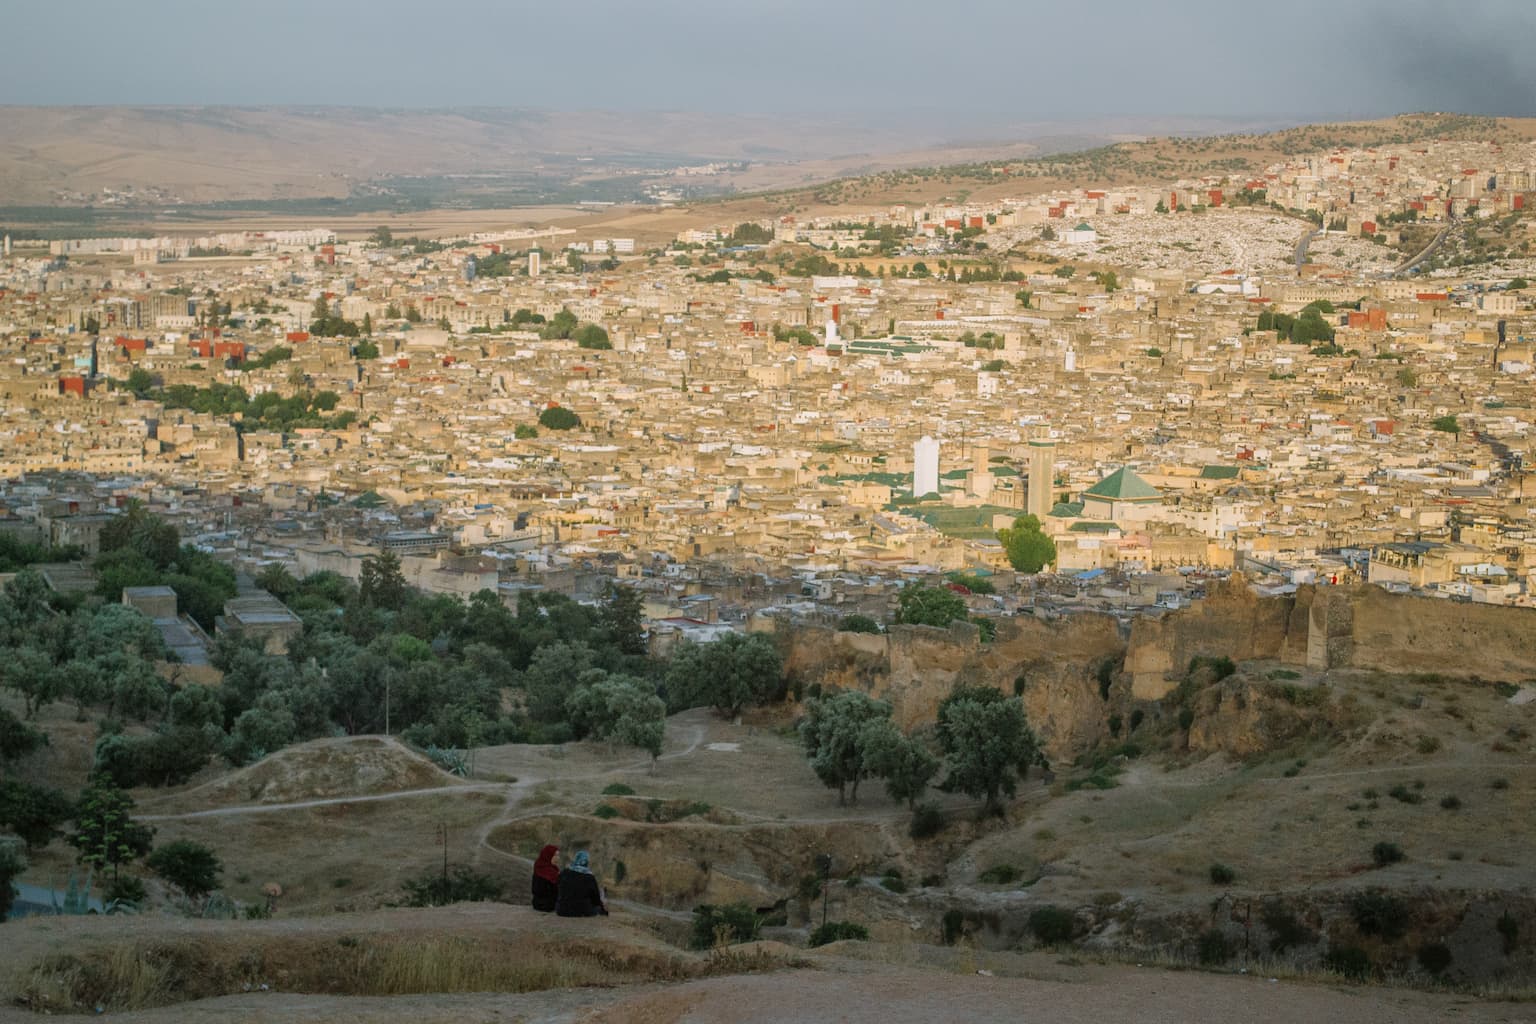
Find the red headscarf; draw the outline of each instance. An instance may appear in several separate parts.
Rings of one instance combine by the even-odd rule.
[[[551,882],[557,882],[559,877],[559,870],[553,860],[559,849],[556,845],[546,845],[542,849],[534,866],[534,875]]]

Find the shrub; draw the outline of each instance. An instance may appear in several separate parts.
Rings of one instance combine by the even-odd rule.
[[[432,872],[407,881],[402,885],[407,895],[406,905],[418,907],[447,905],[456,902],[500,901],[502,897],[502,885],[490,877],[479,873],[464,865],[458,865],[445,879],[441,873]]]
[[[611,819],[619,816],[620,812],[615,808],[608,804],[604,803],[597,806],[593,812],[593,816],[603,819]]]
[[[159,876],[182,891],[190,899],[199,899],[218,887],[222,868],[220,860],[210,848],[191,840],[177,840],[155,849],[146,859],[146,864]]]
[[[848,940],[867,941],[869,937],[868,929],[861,925],[846,921],[838,921],[825,923],[813,930],[809,939],[809,946],[814,948],[834,942]]]
[[[977,877],[978,882],[985,884],[1011,884],[1018,881],[1022,877],[1022,873],[1016,866],[1005,864],[999,864],[991,867],[981,872]]]
[[[1416,742],[1416,748],[1418,752],[1423,755],[1429,755],[1438,751],[1441,746],[1441,742],[1437,737],[1426,735],[1420,735]]]
[[[1222,681],[1235,673],[1236,668],[1231,658],[1224,656],[1217,657],[1195,656],[1190,661],[1186,675],[1193,676],[1201,667],[1207,667],[1211,669],[1215,681]]]
[[[1372,860],[1378,868],[1401,862],[1406,855],[1398,844],[1387,841],[1380,841],[1372,849]]]
[[[907,892],[907,886],[903,878],[898,874],[888,874],[881,878],[880,884],[886,889],[894,893],[901,894]]]
[[[690,944],[692,949],[706,949],[733,942],[749,942],[757,939],[762,922],[752,907],[743,902],[724,905],[703,904],[694,908],[694,918]]]
[[[1265,904],[1261,911],[1261,920],[1263,925],[1270,933],[1269,951],[1274,954],[1281,953],[1288,949],[1309,944],[1316,940],[1317,935],[1304,925],[1291,910],[1276,901]]]
[[[1427,943],[1419,947],[1416,956],[1421,967],[1432,975],[1439,976],[1452,962],[1453,958],[1450,950],[1442,943]]]
[[[634,795],[635,791],[633,788],[623,783],[611,783],[602,790],[602,795],[625,796]]]
[[[942,812],[934,805],[930,803],[920,804],[914,809],[909,827],[909,836],[914,839],[925,839],[938,834],[944,828],[945,822]]]
[[[1027,921],[1027,926],[1038,942],[1044,945],[1055,945],[1071,941],[1075,926],[1074,914],[1069,910],[1055,906],[1044,906],[1031,912]]]
[[[1351,911],[1353,919],[1361,934],[1381,937],[1384,941],[1391,942],[1401,937],[1407,929],[1410,913],[1408,904],[1403,900],[1380,890],[1371,890],[1357,893],[1352,900]]]
[[[1441,808],[1447,810],[1459,810],[1462,806],[1462,802],[1457,795],[1451,794],[1442,798],[1440,802]]]
[[[1393,799],[1403,803],[1413,805],[1422,803],[1423,799],[1422,794],[1410,789],[1402,784],[1397,784],[1387,794]]]
[[[108,903],[117,902],[139,904],[147,900],[147,891],[142,880],[133,875],[120,875],[109,880],[103,890],[103,900]]]
[[[1215,884],[1226,885],[1235,881],[1236,874],[1232,868],[1224,864],[1214,862],[1209,869],[1210,880]]]
[[[1496,928],[1503,940],[1503,952],[1507,955],[1511,954],[1517,946],[1519,930],[1517,920],[1505,909],[1496,923]]]
[[[1490,788],[1497,790],[1505,790],[1509,788],[1509,782],[1507,778],[1494,778],[1490,783]]]
[[[1233,953],[1230,941],[1219,929],[1209,929],[1200,936],[1197,947],[1199,962],[1203,965],[1212,966],[1224,963],[1230,959]]]
[[[1362,948],[1346,946],[1331,950],[1324,956],[1323,963],[1326,968],[1353,980],[1365,980],[1371,973],[1373,968],[1369,956]]]

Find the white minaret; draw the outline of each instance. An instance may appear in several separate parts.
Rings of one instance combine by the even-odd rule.
[[[829,345],[838,344],[840,341],[837,322],[833,319],[829,319],[825,322],[824,335],[824,344]]]
[[[533,277],[539,277],[541,270],[541,251],[534,249],[528,253],[528,276]]]
[[[3,241],[3,256],[8,257],[12,254],[12,242],[10,234],[5,234]]]
[[[914,464],[913,496],[918,497],[939,491],[939,465],[940,447],[939,442],[927,435],[925,435],[914,444],[913,460]]]

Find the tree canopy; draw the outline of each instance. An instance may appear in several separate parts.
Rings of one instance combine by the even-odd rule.
[[[1018,781],[1039,757],[1038,746],[1019,698],[1006,698],[998,691],[986,688],[959,688],[940,705],[936,732],[944,757],[945,777],[944,788],[984,799],[987,809],[999,810],[1003,794],[1012,797],[1016,792]]]
[[[764,634],[744,634],[731,633],[716,641],[699,644],[685,643],[674,651],[666,678],[669,699],[677,706],[710,705],[727,717],[736,716],[747,704],[762,704],[777,694],[782,686],[782,659],[772,640]]]
[[[968,614],[964,601],[959,594],[945,587],[933,587],[915,583],[903,589],[898,596],[898,610],[895,622],[899,624],[926,625],[945,628],[953,621],[966,619]]]
[[[541,426],[553,430],[568,430],[581,426],[580,416],[570,410],[557,405],[546,408],[540,413],[538,421]]]
[[[1012,527],[1000,529],[997,534],[1012,567],[1017,571],[1032,574],[1055,562],[1057,555],[1056,545],[1052,539],[1043,533],[1039,518],[1033,515],[1024,515],[1016,518]]]

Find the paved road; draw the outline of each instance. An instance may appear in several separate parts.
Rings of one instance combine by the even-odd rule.
[[[1323,228],[1316,228],[1299,240],[1295,250],[1294,256],[1296,272],[1299,275],[1306,258],[1306,252],[1311,241],[1323,232]]]
[[[1452,229],[1456,226],[1456,221],[1450,220],[1441,230],[1430,243],[1417,253],[1402,263],[1391,272],[1391,276],[1397,276],[1411,270],[1428,258],[1444,243]]]

